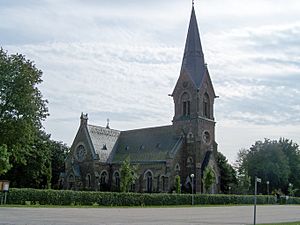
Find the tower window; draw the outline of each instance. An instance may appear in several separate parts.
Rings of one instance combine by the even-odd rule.
[[[189,95],[185,92],[182,96],[181,101],[182,99],[182,112],[183,116],[189,116],[190,114],[190,100]]]
[[[207,93],[205,93],[203,99],[203,116],[207,118],[210,118],[210,104],[209,97]]]

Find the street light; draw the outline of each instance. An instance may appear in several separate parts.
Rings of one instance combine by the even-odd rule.
[[[291,183],[289,183],[289,188],[288,192],[289,190],[289,195],[293,196],[293,184]]]
[[[269,183],[271,182],[268,181],[266,182],[267,186],[267,196],[268,194],[267,201],[269,205]]]
[[[192,180],[192,205],[194,205],[194,176],[193,172],[190,176]]]
[[[254,196],[254,223],[252,224],[256,225],[256,210],[257,196],[256,197],[257,193],[257,184],[258,182],[261,183],[261,178],[259,178],[255,176],[255,188],[254,193],[255,191]]]
[[[228,187],[229,191],[229,194],[231,194],[231,186]]]

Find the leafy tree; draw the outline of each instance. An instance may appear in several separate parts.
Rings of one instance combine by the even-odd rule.
[[[251,185],[251,177],[246,173],[238,175],[238,183],[237,187],[235,191],[238,194],[250,194],[250,190],[249,192]]]
[[[136,174],[136,167],[131,165],[130,163],[130,159],[128,156],[123,162],[120,169],[121,175],[120,188],[121,192],[129,192],[130,188],[130,184],[131,186],[135,181],[137,179]]]
[[[181,192],[181,190],[180,177],[181,176],[177,175],[175,177],[175,189],[176,193],[180,194]]]
[[[52,173],[51,184],[52,188],[56,188],[54,189],[60,188],[58,183],[60,174],[61,173],[65,171],[65,159],[69,151],[69,147],[65,144],[61,142],[55,141],[49,139],[48,141],[49,141],[51,152],[51,164],[52,170],[51,175]]]
[[[216,176],[215,178],[215,174],[211,166],[207,166],[204,171],[203,176],[202,182],[203,182],[205,190],[205,192],[209,192],[209,190],[215,182]]]
[[[279,145],[287,158],[290,169],[289,182],[291,185],[292,183],[292,187],[295,187],[294,192],[296,194],[300,196],[300,190],[299,192],[300,186],[300,154],[299,145],[295,143],[294,144],[291,140],[283,138],[280,138],[278,142]]]
[[[288,192],[288,186],[290,182],[294,185],[296,192],[300,187],[299,181],[300,177],[300,158],[299,149],[298,145],[287,139],[282,138],[278,140],[280,141],[266,139],[263,141],[258,141],[248,150],[239,153],[237,168],[238,170],[239,176],[246,175],[251,176],[251,187],[253,190],[254,180],[255,175],[262,178],[264,184],[269,180],[270,193],[273,190],[281,190],[287,194]],[[266,193],[267,185],[262,185],[260,192]],[[299,194],[297,191],[295,195]]]
[[[51,176],[50,154],[46,144],[44,143],[45,139],[44,134],[41,130],[42,128],[42,122],[48,115],[47,100],[44,100],[40,91],[37,86],[42,82],[42,72],[36,68],[32,61],[28,60],[21,54],[9,55],[1,47],[0,52],[0,146],[6,145],[9,156],[9,161],[13,166],[6,174],[3,178],[9,178],[12,182],[12,186],[27,187],[35,187],[48,186],[49,177]]]
[[[1,147],[0,145],[0,175],[3,174],[4,174],[11,168],[11,164],[9,162],[9,153],[8,153],[6,145],[2,145]]]
[[[224,155],[222,153],[218,152],[217,153],[217,163],[218,167],[220,170],[220,188],[222,193],[228,193],[230,192],[230,188],[233,189],[235,189],[237,185],[238,184],[236,171],[234,169],[228,162],[228,161]]]

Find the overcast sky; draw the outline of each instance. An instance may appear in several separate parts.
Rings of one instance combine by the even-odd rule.
[[[21,53],[35,62],[36,66],[43,71],[43,83],[40,87],[44,97],[49,100],[50,115],[44,124],[46,131],[52,134],[53,139],[65,142],[70,146],[77,131],[81,112],[89,113],[89,124],[105,126],[108,117],[112,128],[121,130],[170,124],[173,116],[173,101],[168,95],[172,92],[179,74],[191,8],[191,0],[154,0],[150,1],[64,0],[0,0],[0,45],[10,53]],[[257,140],[261,140],[265,138],[276,139],[283,137],[289,138],[300,144],[300,0],[201,0],[194,3],[204,54],[216,92],[220,98],[215,100],[216,138],[221,152],[226,155],[230,162],[234,162],[239,149],[248,148]]]

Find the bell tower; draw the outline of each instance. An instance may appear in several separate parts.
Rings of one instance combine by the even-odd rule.
[[[216,97],[213,86],[204,57],[193,3],[185,47],[180,74],[172,94],[174,102],[174,111],[173,124],[174,128],[178,134],[184,136],[186,141],[186,147],[182,156],[182,166],[185,167],[185,162],[191,159],[194,163],[193,166],[181,175],[185,177],[192,173],[195,175],[196,184],[195,185],[197,192],[201,192],[201,175],[206,165],[205,161],[210,160],[210,154],[217,150],[217,145],[215,141],[214,101]]]

